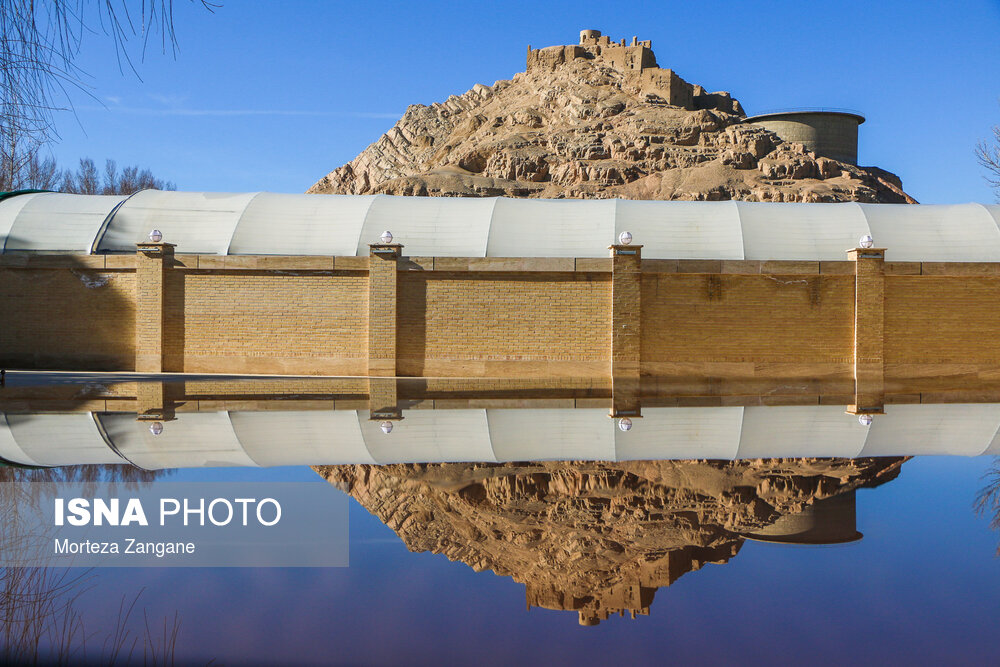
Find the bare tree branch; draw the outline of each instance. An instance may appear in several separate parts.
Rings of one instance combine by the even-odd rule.
[[[974,507],[979,514],[991,517],[991,529],[1000,530],[1000,457],[998,457],[984,477],[986,484],[977,495]],[[998,547],[996,555],[1000,556],[1000,547]]]
[[[980,164],[987,172],[986,179],[994,190],[998,201],[1000,201],[1000,124],[992,128],[993,137],[991,141],[981,141],[977,146],[975,152],[977,158]]]
[[[76,170],[68,169],[62,171],[54,158],[42,156],[42,144],[23,142],[11,134],[6,142],[0,142],[0,191],[10,191],[31,189],[58,191],[79,194],[102,194],[106,195],[129,194],[147,189],[176,190],[175,184],[155,176],[150,169],[132,165],[119,171],[116,162],[110,159],[106,161],[103,179],[93,160],[89,158],[81,159]]]
[[[180,625],[180,616],[164,617],[163,634],[154,631],[144,610],[144,628],[131,620],[143,591],[130,598],[122,597],[117,620],[109,627],[109,633],[97,652],[92,651],[92,642],[105,632],[88,632],[79,601],[97,583],[91,569],[40,566],[20,567],[0,567],[0,664],[104,664],[108,665],[133,664],[137,661],[136,648],[141,640],[149,664],[173,664]],[[28,469],[0,467],[0,515],[5,519],[0,525],[0,537],[5,548],[36,542],[37,521],[42,511],[37,482],[61,482],[91,485],[101,481],[119,483],[126,489],[136,489],[162,476],[164,471],[147,471],[127,465],[115,466],[86,465],[60,468]]]
[[[85,73],[75,64],[86,35],[101,33],[113,41],[120,71],[127,67],[135,71],[128,46],[135,41],[141,42],[140,52],[143,57],[151,38],[159,35],[163,52],[169,47],[174,54],[177,46],[173,20],[173,0],[145,0],[137,5],[126,0],[1,0],[0,5],[0,88],[3,92],[0,102],[0,138],[12,134],[30,142],[42,143],[54,137],[53,113],[57,111],[71,109],[69,91],[73,89],[88,92],[84,79]],[[218,7],[209,0],[191,0],[211,11]]]

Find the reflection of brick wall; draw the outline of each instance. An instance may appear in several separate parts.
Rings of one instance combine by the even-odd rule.
[[[630,329],[612,336],[612,259],[532,258],[403,258],[395,264],[396,317],[395,349],[386,351],[402,375],[608,378],[614,347],[626,362],[635,351]],[[639,292],[623,302],[639,301],[638,335],[641,373],[676,378],[746,378],[851,381],[854,372],[855,266],[844,262],[783,262],[642,260]],[[261,258],[179,255],[163,273],[163,358],[165,371],[244,373],[363,375],[368,371],[369,293],[368,258]],[[136,358],[136,266],[137,256],[55,256],[11,253],[0,257],[0,362],[7,368],[133,370]],[[859,281],[859,297],[876,309],[884,302],[883,356],[887,381],[929,376],[929,364],[953,364],[955,373],[969,373],[973,365],[992,367],[989,377],[1000,377],[1000,358],[995,341],[1000,328],[1000,264],[888,263],[884,267],[884,299]],[[391,303],[391,288],[379,298]]]
[[[183,393],[187,398],[203,400],[222,397],[245,396],[249,397],[299,394],[307,396],[343,396],[349,398],[368,395],[368,381],[364,378],[342,378],[324,379],[318,378],[296,379],[279,379],[217,380],[202,380],[186,383]]]

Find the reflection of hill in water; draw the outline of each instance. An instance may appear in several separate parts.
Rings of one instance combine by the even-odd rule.
[[[832,543],[856,539],[853,493],[858,488],[878,485],[896,477],[904,458],[854,459],[775,459],[740,461],[641,461],[624,463],[416,464],[326,466],[315,468],[324,478],[347,491],[400,536],[410,551],[430,551],[466,563],[478,571],[490,570],[525,584],[528,606],[579,611],[581,624],[595,624],[615,613],[648,614],[656,590],[707,563],[725,563],[739,551],[745,536],[781,542]]]

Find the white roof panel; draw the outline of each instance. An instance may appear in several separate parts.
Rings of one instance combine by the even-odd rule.
[[[4,251],[11,230],[17,218],[24,207],[30,202],[43,193],[32,193],[8,197],[0,201],[0,251]]]
[[[485,410],[468,409],[464,410],[413,410],[406,413],[405,419],[393,422],[393,429],[388,435],[381,430],[379,420],[370,420],[368,411],[358,411],[362,434],[372,457],[378,464],[433,461],[446,462],[494,461]]]
[[[1000,261],[1000,230],[989,209],[979,204],[939,205],[859,204],[867,219],[876,247],[886,248],[886,261],[987,262]]]
[[[860,238],[869,233],[868,224],[856,203],[819,204],[785,203],[758,203],[736,202],[742,229],[745,258],[749,260],[801,260],[842,261],[847,259],[846,249],[856,247]]]
[[[122,459],[109,448],[100,433],[90,412],[63,414],[7,414],[7,424],[20,449],[39,465],[50,466],[77,464],[108,464],[123,463]]]
[[[493,257],[576,257],[585,258],[609,256],[608,246],[616,242],[615,229],[616,200],[572,200],[520,199],[498,198],[494,209],[486,255]]]
[[[632,428],[626,432],[615,430],[617,460],[690,459],[717,459],[730,460],[735,458],[739,444],[744,408],[738,406],[710,408],[643,408],[641,418],[634,419]]]
[[[238,223],[248,205],[257,193],[208,193],[147,190],[133,195],[118,210],[110,222],[97,247],[98,252],[134,252],[136,243],[147,241],[149,232],[155,228],[162,232],[164,242],[175,243],[177,253],[226,254]]]
[[[866,444],[859,456],[952,455],[976,456],[982,454],[989,448],[1000,426],[1000,404],[904,404],[886,406],[884,415],[876,415],[870,428]]]
[[[663,206],[661,202],[649,201],[617,200],[615,227],[612,240],[607,244],[616,243],[620,232],[627,231],[633,235],[634,243],[643,245],[642,255],[651,258],[694,259],[744,259],[743,238],[738,210],[734,202],[670,202],[670,206]]]
[[[983,453],[983,455],[1000,455],[1000,427],[997,432],[994,436],[991,442],[987,448]]]
[[[36,461],[19,447],[8,424],[6,415],[0,412],[0,458],[15,463],[23,465],[40,465]]]
[[[575,460],[615,461],[615,422],[608,417],[607,410],[597,409],[492,409],[487,411],[493,451],[497,461]]]
[[[990,215],[1000,229],[1000,205],[982,205]]]
[[[361,434],[356,411],[351,410],[264,411],[258,412],[242,411],[229,413],[233,429],[247,455],[260,466],[311,465],[330,465],[352,463],[377,463],[369,454]]]
[[[385,230],[393,234],[393,242],[403,244],[406,256],[482,257],[486,254],[490,228],[490,221],[497,198],[410,197],[377,195],[369,209],[355,249],[359,256],[368,256],[370,243],[380,243],[379,238]]]
[[[745,408],[742,432],[737,458],[742,459],[809,456],[858,457],[864,446],[869,430],[860,424],[856,417],[845,413],[844,406],[832,405],[810,406],[753,406]]]
[[[150,422],[137,421],[134,414],[120,413],[103,414],[98,417],[111,442],[127,460],[142,468],[150,470],[184,467],[254,467],[258,464],[246,454],[235,434],[227,412],[193,412],[177,414],[177,419],[163,423],[163,433],[155,436],[149,431]]]
[[[248,204],[241,217],[228,249],[229,254],[271,255],[324,255],[343,256],[354,255],[368,209],[377,196],[305,195],[260,193]]]
[[[5,250],[58,251],[69,251],[90,254],[96,238],[108,216],[127,197],[123,196],[104,196],[96,195],[81,198],[75,195],[56,193],[42,193],[28,200],[17,216],[9,235]]]

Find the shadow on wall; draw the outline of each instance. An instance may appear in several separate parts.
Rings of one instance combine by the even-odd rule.
[[[430,278],[422,272],[406,273],[398,282],[397,315],[397,332],[405,332],[405,336],[397,334],[397,371],[402,375],[418,377],[425,375],[427,348],[427,282]],[[400,270],[409,269],[407,262],[412,263],[408,258],[402,258]]]
[[[185,298],[186,276],[181,270],[167,270],[164,275],[163,314],[163,370],[168,371],[184,371],[185,337]]]
[[[14,251],[0,255],[0,366],[7,368],[40,369],[68,369],[106,371],[134,369],[135,359],[134,328],[135,324],[135,272],[130,268],[106,268],[108,255],[39,255],[35,253]],[[7,237],[7,244],[17,243],[14,237]]]

